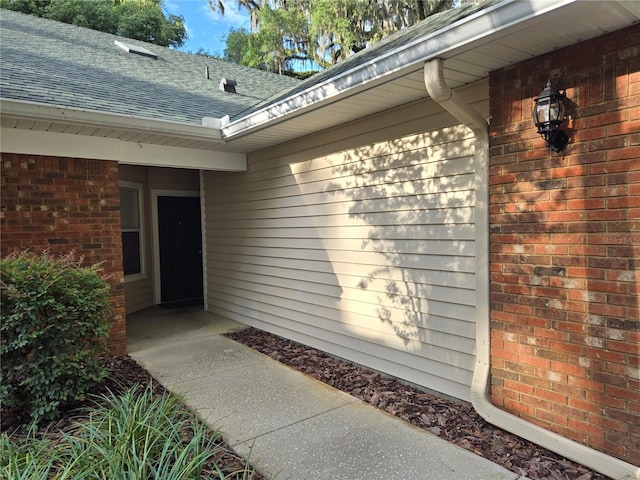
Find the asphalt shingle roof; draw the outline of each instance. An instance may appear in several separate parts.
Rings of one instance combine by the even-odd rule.
[[[237,65],[204,56],[190,54],[134,40],[2,9],[0,13],[0,96],[4,98],[92,110],[200,125],[203,117],[237,116],[288,88],[298,84],[299,80]],[[141,46],[157,54],[157,59],[126,52],[114,44],[115,39],[130,45]],[[218,88],[221,77],[235,79],[238,85],[236,94],[225,93]],[[205,77],[205,66],[209,69],[209,81]]]
[[[0,13],[0,46],[1,50],[0,95],[4,98],[21,100],[201,125],[202,117],[220,117],[228,115],[233,119],[245,116],[269,104],[280,101],[324,83],[361,65],[366,64],[420,37],[424,37],[502,0],[485,0],[479,4],[467,3],[456,9],[436,14],[417,24],[394,34],[338,64],[303,81],[237,65],[208,57],[190,54],[151,44],[2,9]],[[115,39],[132,46],[141,46],[157,54],[157,59],[126,52],[114,44]],[[219,91],[219,80],[224,77],[237,80],[237,95]],[[209,81],[205,77],[205,66],[209,71]]]

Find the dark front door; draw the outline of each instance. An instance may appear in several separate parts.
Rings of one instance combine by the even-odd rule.
[[[169,306],[176,305],[201,304],[203,299],[202,239],[201,228],[200,199],[195,197],[158,196],[159,253],[160,257],[161,303]]]

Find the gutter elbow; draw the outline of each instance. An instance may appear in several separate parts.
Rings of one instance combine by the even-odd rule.
[[[487,144],[487,153],[488,151],[488,124],[485,118],[462,99],[448,86],[444,77],[443,59],[437,58],[432,60],[425,62],[423,69],[425,86],[430,97],[444,108],[458,120],[464,124],[474,132],[476,139],[480,141],[482,145]]]
[[[443,59],[437,58],[424,63],[424,73],[425,85],[430,97],[439,104],[449,100],[454,93],[446,83],[443,72]]]

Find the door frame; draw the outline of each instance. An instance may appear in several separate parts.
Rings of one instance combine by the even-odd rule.
[[[159,229],[158,218],[158,197],[162,196],[175,197],[195,197],[200,198],[201,202],[200,214],[201,218],[201,231],[204,238],[204,228],[202,202],[200,191],[184,190],[151,189],[151,207],[152,221],[153,241],[153,264],[154,268],[153,281],[153,294],[154,304],[157,305],[161,303],[161,288],[160,255]],[[206,277],[204,258],[204,242],[203,245],[201,258],[203,269],[203,295],[204,293],[204,277]]]

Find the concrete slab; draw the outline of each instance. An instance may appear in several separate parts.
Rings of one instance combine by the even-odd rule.
[[[397,480],[440,480],[445,479],[468,480],[512,480],[518,478],[516,474],[426,432],[418,429],[369,405],[358,402],[325,413],[257,438],[253,443],[248,442],[234,446],[237,452],[245,456],[251,453],[252,462],[263,472],[276,476],[277,480],[370,480],[374,479]]]
[[[189,336],[177,336],[177,335],[159,340],[149,341],[146,348],[135,350],[129,354],[142,365],[157,379],[162,382],[168,382],[175,386],[192,380],[213,381],[214,377],[228,370],[236,370],[261,364],[263,355],[245,347],[221,335]]]
[[[208,312],[203,311],[201,307],[188,307],[172,309],[168,309],[158,306],[128,315],[127,320],[127,349],[129,353],[156,346],[159,340],[169,338],[178,339],[196,338],[226,333],[247,328],[236,322],[218,317]]]
[[[130,355],[168,389],[185,395],[187,404],[214,428],[222,428],[226,439],[241,455],[250,456],[252,463],[268,476],[276,475],[276,480],[360,480],[449,480],[516,480],[518,475],[360,401],[294,370],[219,334],[243,327],[233,322],[224,322],[202,311],[166,312],[152,310],[144,313],[133,324],[128,317]]]
[[[226,337],[216,336],[185,341],[173,341],[168,344],[134,353],[130,355],[163,384],[171,386],[172,391],[185,395],[186,403],[197,412],[204,420],[225,432],[226,439],[232,446],[283,428],[334,409],[359,400],[289,368]]]

